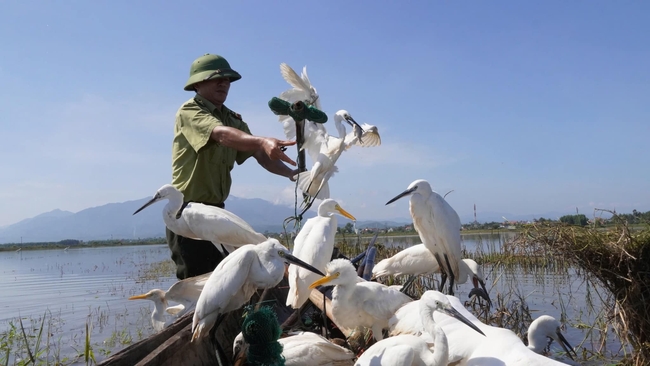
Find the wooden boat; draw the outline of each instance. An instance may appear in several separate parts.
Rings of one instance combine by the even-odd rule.
[[[103,366],[131,365],[136,366],[219,365],[214,345],[208,337],[200,341],[190,342],[192,336],[191,329],[193,312],[189,312],[168,327],[158,333],[127,347],[97,364]],[[243,320],[244,308],[228,314],[217,328],[215,336],[224,352],[226,360],[224,365],[244,365],[241,361],[242,355],[233,355],[233,340],[241,330]],[[251,304],[260,304],[273,306],[280,323],[284,325],[290,324],[297,319],[294,310],[285,305],[289,287],[286,277],[275,288],[264,291],[259,291],[251,300]],[[326,312],[331,322],[332,317],[330,299],[316,289],[310,295],[311,302],[322,312],[324,301]],[[350,329],[335,328],[342,333],[342,338],[347,338],[354,332]]]

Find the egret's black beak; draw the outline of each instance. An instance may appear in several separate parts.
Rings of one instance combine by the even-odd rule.
[[[321,272],[321,271],[309,264],[292,255],[293,254],[286,253],[281,251],[282,254],[281,254],[287,263],[296,265],[306,269],[314,273],[318,274],[322,276],[325,276],[325,274]]]
[[[356,125],[362,132],[365,132],[361,126],[350,116],[349,116],[345,118],[346,122],[348,122],[349,125],[353,127]]]
[[[475,287],[471,290],[468,296],[471,298],[473,296],[478,296],[482,298],[486,301],[488,305],[488,309],[492,307],[492,304],[488,294],[483,285],[482,287],[484,288]],[[482,280],[480,283],[482,284]]]
[[[392,199],[387,202],[386,205],[387,205],[397,200],[414,192],[417,188],[417,186],[414,187],[409,189],[408,189],[398,195]]]
[[[481,334],[485,336],[485,334],[474,324],[466,318],[463,315],[450,305],[449,307],[445,307],[438,310],[462,322],[474,330]]]
[[[575,361],[571,353],[572,351],[576,358],[578,357],[576,353],[573,349],[573,348],[562,334],[559,328],[556,332],[556,333],[560,341],[558,342],[562,347],[570,358],[574,361]]]
[[[157,193],[151,200],[146,203],[132,214],[134,215],[141,211],[152,204],[156,202],[160,199],[160,195]]]
[[[489,297],[489,294],[485,286],[485,282],[480,278],[477,276],[473,276],[472,278],[473,284],[475,289],[478,289],[479,283],[483,291],[477,291],[474,293],[485,299],[488,304],[489,309],[490,308],[492,307],[492,303]],[[472,292],[471,291],[470,294],[470,298],[472,294]]]

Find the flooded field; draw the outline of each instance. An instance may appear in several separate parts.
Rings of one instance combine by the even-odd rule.
[[[146,292],[153,288],[167,289],[176,280],[166,244],[154,245],[11,252],[0,252],[0,364],[18,364],[27,357],[20,326],[21,318],[33,353],[42,323],[43,328],[38,349],[43,350],[38,359],[65,364],[85,364],[83,357],[87,323],[89,326],[90,344],[97,362],[130,344],[153,334],[150,315],[154,303],[147,301],[128,301],[129,296]],[[609,315],[601,312],[601,302],[594,288],[588,285],[574,268],[560,268],[552,265],[538,266],[491,263],[483,265],[487,288],[494,304],[501,313],[493,308],[489,314],[476,312],[480,319],[500,319],[504,326],[510,327],[509,319],[523,316],[525,325],[512,323],[514,328],[528,326],[527,314],[533,319],[543,314],[548,314],[565,323],[564,335],[581,356],[591,361],[580,360],[582,364],[604,364],[604,359],[594,357],[595,353],[609,357],[617,354],[622,355],[621,346],[613,332],[607,329],[601,335],[602,319]],[[468,257],[501,251],[501,245],[514,237],[514,233],[463,235],[463,247]],[[408,247],[421,242],[417,236],[379,237],[377,243],[387,247]],[[457,286],[456,295],[463,301],[467,301],[471,283]],[[554,358],[571,364],[561,353],[561,348],[555,342],[551,347]],[[430,274],[425,280],[436,286],[439,276]],[[360,241],[362,249],[367,245],[368,239]]]
[[[9,354],[9,364],[19,363],[26,355],[19,320],[21,318],[33,351],[40,328],[43,323],[40,348],[49,351],[49,355],[43,354],[41,359],[68,364],[86,364],[82,357],[85,345],[86,323],[90,326],[90,340],[94,356],[97,361],[116,351],[153,333],[150,316],[153,303],[148,301],[129,301],[127,297],[145,292],[152,288],[166,289],[176,280],[167,245],[155,245],[26,251],[14,252],[0,252],[0,364],[4,365]]]

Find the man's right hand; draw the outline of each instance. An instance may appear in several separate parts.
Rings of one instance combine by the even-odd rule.
[[[264,139],[262,146],[262,148],[266,155],[272,160],[281,160],[291,165],[296,166],[296,162],[289,158],[284,152],[286,146],[291,146],[296,144],[296,141],[281,140],[269,137]]]

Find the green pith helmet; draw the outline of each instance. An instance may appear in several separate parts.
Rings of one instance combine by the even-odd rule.
[[[219,55],[205,54],[194,61],[191,66],[190,72],[190,76],[183,90],[190,91],[194,90],[193,84],[209,79],[220,77],[228,77],[231,82],[241,79],[241,75],[234,70],[232,70],[227,60]]]

